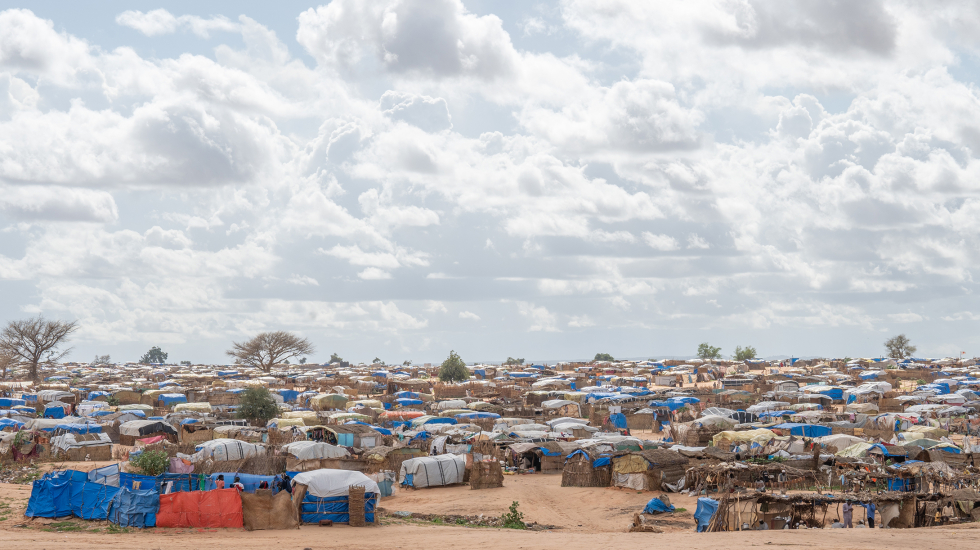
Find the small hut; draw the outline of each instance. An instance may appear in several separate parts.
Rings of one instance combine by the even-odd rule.
[[[503,486],[503,474],[500,462],[491,460],[492,461],[473,462],[469,476],[471,490],[495,488]]]
[[[612,471],[611,458],[607,456],[592,456],[584,450],[577,450],[569,454],[564,464],[562,472],[562,478],[561,487],[609,487],[611,483]]]
[[[664,490],[664,484],[675,484],[684,478],[688,459],[674,451],[663,449],[651,449],[642,451],[626,453],[612,458],[612,486],[648,491]]]

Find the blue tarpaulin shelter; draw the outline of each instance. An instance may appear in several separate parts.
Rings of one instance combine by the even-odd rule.
[[[267,482],[274,495],[280,491],[277,486],[280,476],[264,475],[258,475],[229,472],[217,472],[208,476],[206,480],[205,489],[210,490],[216,489],[216,481],[219,475],[223,475],[226,488],[230,487],[236,476],[240,478],[240,482],[244,485],[246,493],[254,493],[263,481]]]
[[[184,394],[171,393],[159,395],[159,400],[163,405],[167,406],[171,406],[177,404],[189,402]]]
[[[97,424],[65,423],[67,424],[60,424],[50,427],[41,428],[41,431],[48,432],[69,432],[77,434],[98,433],[102,432],[102,426]]]
[[[317,497],[308,492],[304,496],[301,507],[301,522],[317,524],[322,520],[330,520],[336,523],[349,523],[349,504],[347,496],[329,497],[325,498]],[[365,522],[374,523],[375,519],[375,509],[377,502],[376,493],[365,493]]]
[[[44,418],[56,419],[60,419],[66,416],[64,408],[60,406],[53,406],[51,407],[46,407],[43,414]]]
[[[694,517],[697,523],[697,532],[705,532],[712,518],[717,511],[719,504],[716,500],[704,497],[699,497],[697,501],[697,505]]]
[[[276,392],[281,396],[282,396],[285,403],[289,403],[296,402],[300,392],[294,390],[284,389],[280,389]]]
[[[22,399],[12,398],[0,398],[0,408],[9,408],[15,406],[22,406],[26,405],[26,400]]]
[[[133,490],[122,487],[114,497],[108,519],[122,527],[135,527],[140,528],[156,526],[156,515],[159,511],[160,499],[159,493],[154,490]]]
[[[771,429],[789,430],[791,435],[807,437],[818,437],[827,436],[832,434],[832,430],[829,426],[825,426],[814,424],[792,423],[783,423],[768,427]]]
[[[627,421],[625,415],[620,413],[610,414],[610,421],[616,428],[623,429],[627,429]]]
[[[672,505],[668,506],[665,502],[658,498],[652,498],[646,505],[643,511],[646,514],[651,514],[669,512],[673,512],[676,508]]]
[[[90,520],[102,520],[107,519],[110,505],[119,489],[113,486],[89,481],[87,473],[69,470],[46,475],[33,483],[32,492],[24,515],[28,517],[42,517],[49,518],[75,516]]]

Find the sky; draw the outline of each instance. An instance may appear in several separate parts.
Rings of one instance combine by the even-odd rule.
[[[37,315],[80,322],[71,359],[85,361],[98,353],[129,361],[158,345],[174,360],[224,364],[231,344],[267,330],[291,330],[315,343],[314,362],[336,353],[351,361],[439,362],[455,349],[467,362],[507,359],[580,360],[601,352],[620,357],[692,356],[701,341],[721,347],[724,355],[751,344],[763,356],[880,356],[887,338],[904,332],[925,358],[980,354],[978,286],[972,277],[980,258],[980,4],[971,1],[643,0],[336,0],[322,5],[292,2],[44,2],[29,6],[0,0],[0,322]]]

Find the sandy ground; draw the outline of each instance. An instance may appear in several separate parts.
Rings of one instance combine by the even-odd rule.
[[[183,547],[246,550],[329,548],[366,550],[399,548],[412,549],[451,547],[455,550],[475,548],[584,549],[625,547],[637,545],[667,545],[674,549],[697,549],[763,546],[816,547],[823,549],[863,549],[878,547],[915,550],[943,546],[945,550],[975,548],[979,533],[971,524],[960,527],[905,530],[820,530],[698,534],[693,532],[694,497],[670,495],[675,507],[688,509],[663,519],[664,534],[625,532],[632,517],[654,494],[608,488],[560,488],[560,475],[538,475],[506,476],[504,488],[474,491],[467,486],[398,492],[380,503],[387,510],[435,514],[500,515],[515,499],[528,520],[556,527],[548,531],[519,531],[385,520],[383,525],[366,528],[304,526],[292,531],[256,531],[205,529],[166,529],[130,530],[124,533],[107,533],[105,522],[70,521],[84,531],[57,532],[63,524],[56,520],[26,520],[22,515],[31,492],[28,485],[0,485],[0,548],[68,548],[89,549],[106,548],[166,549]]]

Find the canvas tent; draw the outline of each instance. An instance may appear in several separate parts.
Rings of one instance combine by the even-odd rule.
[[[436,456],[415,458],[403,461],[399,474],[399,483],[404,486],[419,488],[457,484],[463,482],[465,473],[465,458],[461,455],[446,454]]]

